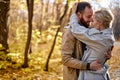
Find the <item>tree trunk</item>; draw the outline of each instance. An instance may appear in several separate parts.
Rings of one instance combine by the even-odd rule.
[[[60,30],[61,26],[59,27],[57,28],[59,29],[57,29],[55,37],[53,42],[52,47],[47,59],[45,67],[45,71],[48,71],[48,68],[49,64],[48,66],[50,58],[54,49],[54,48],[58,34]],[[63,24],[62,23],[62,21],[64,17],[67,12],[68,8],[68,4],[66,4],[64,13],[63,14],[60,18],[59,21],[59,25]]]
[[[27,0],[28,12],[28,36],[25,50],[24,55],[24,63],[22,67],[24,68],[28,67],[28,53],[30,49],[30,45],[32,32],[32,24],[33,12],[34,0]]]
[[[10,0],[1,0],[3,1],[0,0],[0,44],[2,44],[3,48],[3,50],[1,50],[6,52],[4,53],[7,53],[8,45],[8,41],[7,43],[8,37],[8,28],[9,30],[7,23],[9,14],[8,16],[8,12],[10,8]]]

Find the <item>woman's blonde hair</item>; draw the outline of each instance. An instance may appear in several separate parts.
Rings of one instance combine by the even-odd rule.
[[[105,28],[109,28],[110,24],[113,19],[113,17],[111,13],[106,9],[101,9],[97,11],[95,11],[95,18],[98,22],[102,22],[104,27]]]

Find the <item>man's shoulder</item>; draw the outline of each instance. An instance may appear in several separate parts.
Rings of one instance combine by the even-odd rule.
[[[63,32],[63,40],[75,40],[75,38],[72,33],[70,29],[71,28],[65,28]]]
[[[71,31],[70,28],[65,28],[63,32],[64,35],[66,35],[66,37],[73,36]]]

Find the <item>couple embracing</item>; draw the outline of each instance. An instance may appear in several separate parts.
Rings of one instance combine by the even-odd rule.
[[[69,26],[65,26],[66,30],[63,35],[62,44],[62,62],[64,66],[63,67],[63,80],[110,80],[110,79],[107,73],[108,67],[105,62],[111,57],[111,49],[113,45],[113,41],[111,36],[112,34],[112,30],[113,29],[109,28],[112,20],[112,16],[107,9],[103,9],[96,11],[93,15],[93,11],[91,5],[87,2],[78,2],[80,3],[76,3],[73,7],[73,13],[70,18],[70,21]]]

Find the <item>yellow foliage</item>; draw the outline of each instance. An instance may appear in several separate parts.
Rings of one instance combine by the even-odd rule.
[[[0,46],[1,49],[3,47],[1,43]]]

